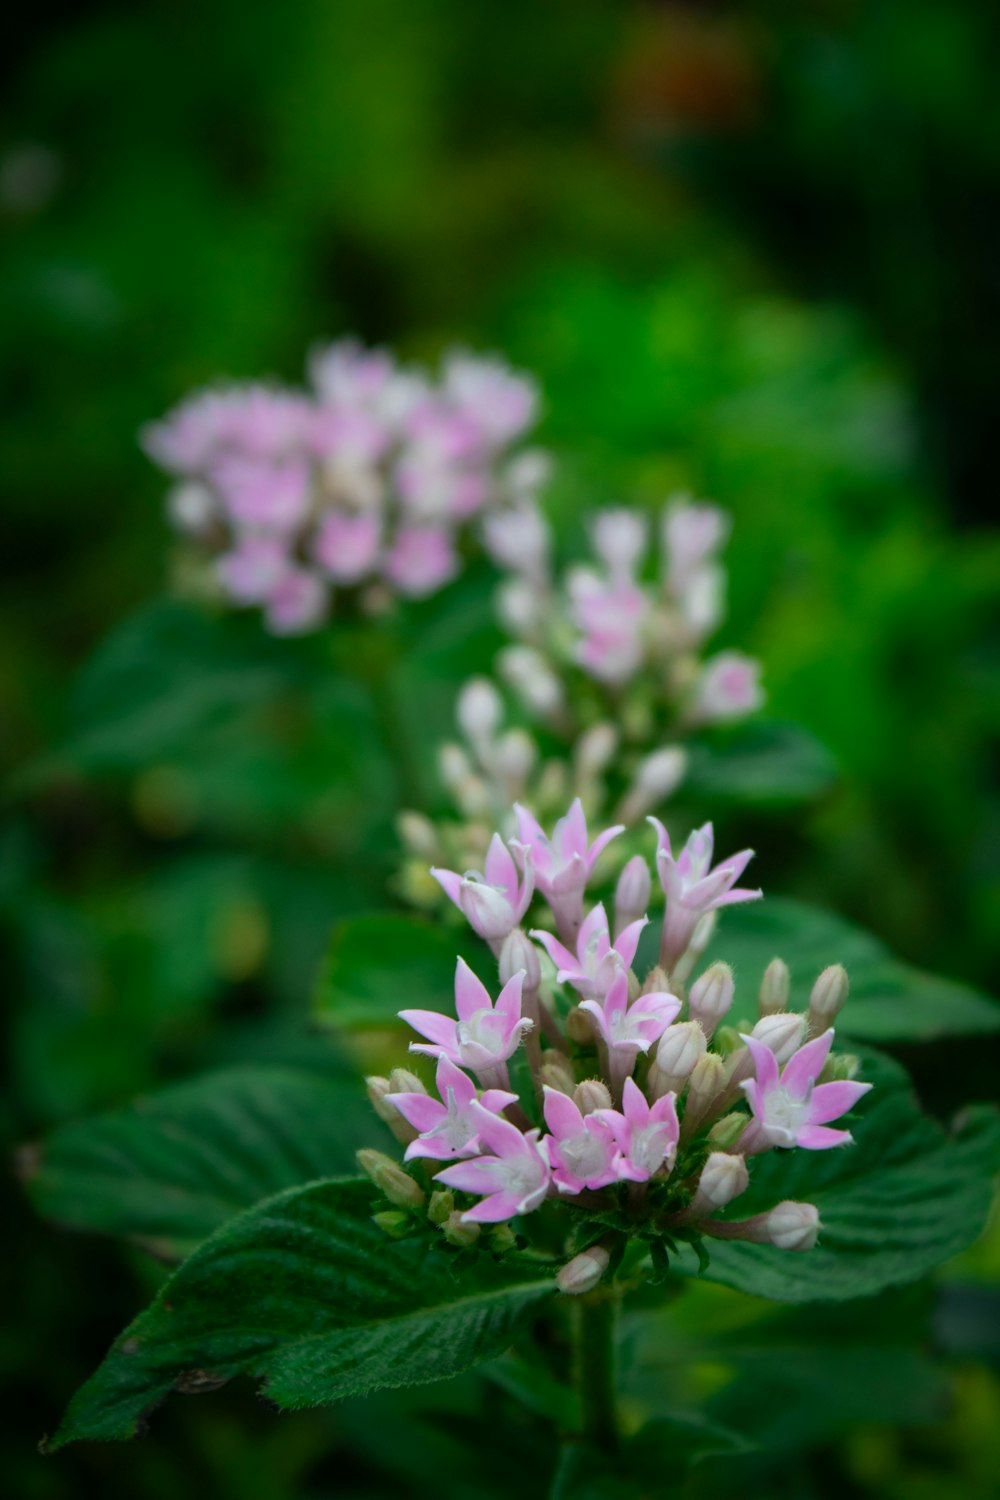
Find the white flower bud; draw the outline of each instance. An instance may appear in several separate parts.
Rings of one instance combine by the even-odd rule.
[[[572,1071],[567,1061],[563,1057],[553,1056],[551,1052],[546,1054],[540,1070],[541,1083],[555,1090],[570,1096],[574,1093],[575,1081]]]
[[[608,1268],[610,1257],[608,1250],[600,1245],[595,1245],[579,1254],[561,1268],[556,1279],[559,1290],[569,1295],[580,1295],[590,1291],[599,1283]]]
[[[378,1117],[386,1124],[399,1144],[408,1145],[419,1133],[410,1125],[399,1112],[392,1100],[392,1093],[410,1090],[394,1090],[392,1079],[376,1076],[366,1078],[366,1088],[369,1101]],[[423,1086],[414,1075],[406,1075],[417,1084],[417,1091],[424,1092]]]
[[[401,841],[408,852],[424,860],[433,860],[437,857],[439,848],[437,833],[432,821],[421,813],[405,810],[397,816],[397,830]]]
[[[519,575],[504,580],[497,590],[496,599],[497,612],[500,622],[513,636],[522,638],[532,636],[539,630],[544,616],[545,600],[534,583]]]
[[[477,748],[491,742],[503,718],[503,702],[495,686],[486,677],[476,677],[467,682],[460,692],[456,713],[457,722],[464,736]]]
[[[405,1068],[397,1067],[391,1071],[388,1082],[391,1093],[415,1093],[426,1094],[427,1091],[421,1079],[413,1072]]]
[[[516,800],[522,791],[537,760],[538,750],[536,742],[525,730],[514,728],[502,735],[493,748],[492,764],[495,774],[503,779],[508,795],[507,800]]]
[[[751,1033],[754,1039],[763,1043],[771,1049],[780,1065],[785,1065],[801,1045],[805,1034],[805,1017],[798,1013],[782,1012],[763,1016],[754,1026]]]
[[[211,490],[205,485],[196,481],[189,481],[172,488],[167,497],[168,513],[173,524],[182,532],[195,534],[206,529],[219,513],[219,506]]]
[[[600,1079],[588,1079],[577,1085],[573,1095],[574,1100],[583,1115],[588,1115],[599,1109],[611,1109],[613,1101],[607,1087]]]
[[[834,1022],[848,996],[849,984],[847,972],[842,965],[836,964],[828,967],[819,975],[811,991],[808,1013],[808,1021],[810,1032],[815,1035],[825,1032]]]
[[[498,964],[500,983],[505,986],[518,972],[524,971],[524,987],[526,991],[537,990],[541,981],[541,973],[538,949],[521,927],[517,927],[508,933],[504,940],[500,951]]]
[[[594,1037],[593,1023],[589,1014],[576,1004],[566,1017],[565,1030],[568,1038],[579,1045],[588,1045],[593,1043]]]
[[[717,961],[710,966],[691,987],[688,999],[689,1011],[692,1018],[698,1021],[709,1039],[722,1017],[726,1015],[732,1006],[734,997],[734,981],[732,971],[725,962]]]
[[[640,855],[634,855],[625,865],[618,880],[615,897],[615,930],[617,936],[627,926],[646,915],[651,897],[651,878],[647,861]]]
[[[815,1247],[821,1226],[818,1211],[815,1205],[788,1200],[778,1204],[766,1217],[767,1237],[770,1243],[783,1250],[806,1251]]]
[[[591,528],[594,551],[613,574],[630,576],[638,565],[647,545],[648,528],[646,518],[641,512],[625,508],[605,510],[597,515]]]
[[[474,931],[489,943],[505,939],[512,929],[512,922],[516,921],[510,901],[505,893],[482,879],[465,876],[459,889],[459,905]]]
[[[725,1069],[722,1059],[716,1054],[707,1051],[698,1061],[690,1077],[684,1123],[689,1131],[703,1119],[722,1092],[725,1082]]]
[[[483,524],[483,538],[487,550],[494,563],[534,579],[545,576],[549,547],[549,534],[547,525],[536,505],[528,502],[489,514]],[[507,472],[508,479],[512,476],[510,467]]]
[[[614,726],[607,722],[601,721],[587,729],[578,739],[574,748],[574,760],[578,776],[585,780],[598,776],[607,768],[615,754],[619,740],[618,734]]]
[[[367,1148],[357,1151],[357,1162],[361,1169],[389,1201],[400,1208],[417,1209],[425,1203],[426,1195],[415,1180],[411,1177],[393,1159],[378,1151]]]
[[[744,1157],[737,1155],[731,1155],[721,1151],[714,1151],[708,1157],[702,1170],[697,1190],[691,1205],[692,1214],[709,1214],[726,1205],[745,1191],[749,1182],[748,1170]]]
[[[790,974],[787,966],[781,958],[774,958],[764,971],[759,992],[759,1013],[761,1017],[778,1012],[787,1010],[790,993]]]
[[[461,747],[449,741],[438,748],[438,766],[441,779],[447,789],[456,794],[474,775],[472,765],[468,755]]]
[[[695,1020],[671,1025],[662,1034],[650,1073],[650,1087],[658,1098],[668,1092],[679,1093],[707,1051],[707,1042],[704,1032]]]
[[[498,666],[502,676],[517,693],[529,710],[542,716],[547,716],[557,711],[563,705],[563,686],[547,660],[538,651],[526,646],[512,646],[503,650],[498,657]]]
[[[388,1078],[377,1076],[370,1076],[365,1079],[368,1099],[378,1117],[387,1123],[398,1117],[398,1112],[392,1104],[387,1104],[385,1100],[390,1091],[390,1084]]]
[[[683,779],[687,765],[687,753],[679,747],[666,746],[652,753],[641,761],[636,771],[632,784],[621,805],[620,817],[623,822],[630,823],[638,821],[673,792]]]

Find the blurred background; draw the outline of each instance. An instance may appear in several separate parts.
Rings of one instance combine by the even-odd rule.
[[[333,915],[376,904],[391,860],[356,873],[349,861],[387,829],[357,803],[358,768],[275,710],[307,655],[238,628],[208,636],[147,604],[168,591],[171,550],[159,476],[138,451],[135,431],[194,387],[222,377],[299,379],[310,345],[348,332],[431,360],[455,342],[498,352],[537,375],[546,397],[541,438],[560,458],[552,505],[568,527],[581,509],[691,489],[734,513],[728,643],[762,656],[772,712],[804,725],[833,752],[841,777],[816,804],[772,819],[762,875],[768,887],[821,901],[865,925],[910,961],[994,989],[1000,911],[999,676],[993,331],[1000,312],[1000,116],[993,69],[1000,23],[974,0],[655,3],[288,0],[280,7],[150,2],[142,6],[54,3],[10,21],[0,133],[2,459],[7,530],[0,622],[7,807],[0,847],[0,908],[10,940],[6,1133],[17,1142],[200,1065],[271,1048],[260,999],[299,1016]],[[107,1244],[55,1237],[13,1197],[23,1292],[1,1350],[16,1425],[10,1447],[17,1496],[209,1493],[247,1497],[266,1472],[273,1497],[342,1494],[321,1456],[342,1416],[262,1421],[251,1463],[244,1450],[247,1393],[165,1411],[146,1446],[36,1460],[30,1446],[138,1303],[151,1271]],[[912,1422],[842,1424],[836,1463],[814,1432],[786,1437],[788,1496],[991,1497],[998,1468],[998,1355],[951,1328],[952,1396]],[[928,1104],[944,1109],[989,1090],[995,1070],[953,1043],[917,1066]],[[216,732],[221,681],[234,709],[262,715],[284,749],[230,758]],[[290,827],[289,809],[328,785],[325,827]],[[172,688],[170,722],[145,705],[147,681]],[[372,802],[389,770],[367,755],[358,739]],[[194,806],[178,746],[201,761]],[[988,1277],[1000,1252],[985,1248],[967,1274]]]

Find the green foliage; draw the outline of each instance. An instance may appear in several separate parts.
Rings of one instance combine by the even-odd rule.
[[[501,1265],[484,1256],[460,1266],[448,1252],[421,1241],[390,1241],[371,1221],[375,1192],[367,1182],[320,1182],[283,1193],[253,1208],[216,1232],[167,1282],[150,1307],[121,1335],[97,1373],[78,1391],[49,1449],[77,1440],[133,1437],[144,1414],[175,1388],[189,1393],[211,1390],[242,1372],[261,1382],[267,1398],[286,1408],[302,1408],[380,1389],[443,1379],[503,1351],[554,1284],[541,1268],[512,1258]]]
[[[831,755],[819,741],[798,726],[754,718],[745,725],[727,732],[719,732],[690,746],[688,771],[683,786],[683,795],[701,807],[724,807],[731,803],[769,806],[808,803],[830,791],[836,780],[836,765]]]
[[[453,927],[446,917],[434,923],[400,913],[349,918],[336,927],[315,996],[317,1018],[334,1026],[360,1030],[397,1025],[397,1012],[403,1008],[447,1010],[453,1005],[456,958],[460,952],[474,967],[483,965],[483,944],[473,939],[470,943],[468,929]]]

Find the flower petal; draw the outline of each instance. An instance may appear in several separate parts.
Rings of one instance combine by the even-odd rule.
[[[465,961],[460,956],[456,963],[455,986],[455,998],[457,1014],[460,1020],[468,1021],[479,1011],[492,1008],[492,1002],[485,987]]]
[[[456,1024],[453,1019],[438,1012],[418,1009],[408,1009],[399,1012],[399,1017],[420,1034],[436,1044],[453,1046],[456,1039]]]
[[[810,1125],[822,1125],[838,1118],[849,1111],[860,1098],[873,1087],[869,1083],[849,1081],[840,1081],[819,1085],[811,1094],[808,1121]]]
[[[834,1037],[834,1031],[832,1027],[822,1035],[799,1049],[790,1059],[782,1071],[781,1082],[793,1097],[805,1097],[810,1085],[818,1079],[826,1063]]]
[[[544,1089],[544,1118],[549,1129],[558,1140],[579,1134],[584,1128],[584,1117],[575,1102],[568,1096],[546,1085]]]
[[[798,1146],[813,1150],[821,1150],[852,1143],[853,1137],[849,1131],[832,1129],[823,1125],[810,1125],[802,1128],[798,1133],[796,1138]]]

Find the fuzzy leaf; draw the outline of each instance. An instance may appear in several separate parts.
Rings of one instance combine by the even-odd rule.
[[[288,1409],[322,1405],[344,1397],[443,1379],[499,1354],[511,1344],[537,1301],[551,1292],[555,1282],[536,1266],[514,1261],[499,1264],[484,1254],[458,1268],[453,1257],[425,1239],[389,1240],[371,1221],[376,1192],[367,1182],[346,1180],[315,1183],[279,1194],[238,1217],[212,1235],[166,1283],[148,1309],[118,1338],[102,1365],[75,1396],[49,1449],[82,1439],[125,1439],[137,1434],[143,1415],[176,1388],[190,1394],[211,1390],[242,1372],[260,1382],[267,1398]]]

